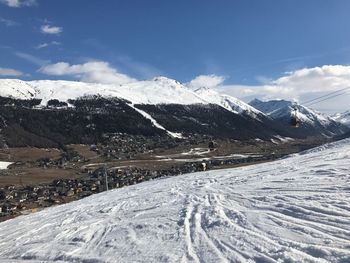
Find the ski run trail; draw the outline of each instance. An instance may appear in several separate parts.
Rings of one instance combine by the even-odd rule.
[[[350,262],[350,139],[329,144],[273,162],[231,169],[195,173],[151,181],[94,195],[84,199],[67,204],[49,208],[37,213],[18,217],[0,224],[0,262],[72,262],[91,263],[114,262],[310,262]]]

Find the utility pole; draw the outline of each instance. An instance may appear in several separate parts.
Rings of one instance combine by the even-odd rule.
[[[107,166],[105,164],[104,168],[105,182],[106,187],[106,191],[110,190],[108,188],[108,180],[107,176],[108,176],[107,170]]]

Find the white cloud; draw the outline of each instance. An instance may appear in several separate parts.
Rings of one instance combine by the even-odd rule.
[[[261,85],[254,86],[232,85],[224,85],[220,86],[219,91],[248,101],[252,99],[257,98],[264,100],[277,99],[295,100],[301,103],[315,98],[350,86],[350,66],[336,65],[323,65],[325,66],[310,68],[305,68],[286,73],[286,75]],[[327,112],[345,111],[349,109],[350,91],[346,94],[311,106],[316,109]]]
[[[9,7],[17,8],[22,7],[26,7],[30,6],[37,5],[37,1],[35,0],[0,0],[0,3],[6,4]]]
[[[41,49],[49,46],[49,44],[47,43],[41,43],[43,44],[39,44],[34,48],[38,49]]]
[[[111,67],[108,62],[98,61],[94,61],[81,64],[71,65],[65,62],[61,62],[44,66],[38,71],[44,74],[58,76],[72,76],[82,81],[95,83],[114,84],[123,84],[133,82],[137,80],[119,72],[114,68]]]
[[[14,52],[14,56],[15,55],[18,57],[28,61],[35,65],[42,66],[50,63],[50,60],[45,60],[38,57],[34,56],[33,55],[22,52]]]
[[[41,32],[45,34],[61,34],[59,33],[63,32],[63,28],[62,27],[52,26],[51,26],[47,24],[46,25],[42,25],[41,28]]]
[[[49,43],[43,43],[39,44],[34,48],[36,49],[40,49],[55,45],[58,46],[56,45],[61,45],[61,43],[56,41],[53,41]]]
[[[2,17],[0,17],[0,22],[4,24],[8,27],[17,26],[20,24],[12,20],[6,19]]]
[[[216,75],[200,75],[195,78],[188,83],[186,85],[190,88],[195,89],[203,87],[212,88],[218,87],[218,86],[222,85],[225,80],[225,77]]]
[[[1,68],[0,66],[0,76],[22,76],[23,74],[22,72],[14,69],[8,68]]]

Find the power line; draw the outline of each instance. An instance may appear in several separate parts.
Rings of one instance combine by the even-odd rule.
[[[315,104],[325,101],[329,99],[337,97],[342,95],[347,94],[347,92],[343,92],[343,93],[338,94],[325,98],[322,100],[316,101],[313,103],[307,105],[308,107]]]
[[[305,101],[299,104],[302,105],[309,106],[317,103],[328,99],[328,98],[329,95],[330,96],[332,97],[329,97],[330,98],[331,98],[335,97],[333,96],[330,95],[332,95],[345,90],[350,89],[350,87],[348,87],[335,91],[332,92],[321,96],[307,101]],[[345,93],[342,93],[338,95],[342,95]],[[308,104],[312,102],[315,102],[311,104]],[[323,99],[324,98],[326,99]],[[321,101],[318,101],[319,100]]]

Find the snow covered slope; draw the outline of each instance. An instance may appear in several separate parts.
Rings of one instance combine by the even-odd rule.
[[[116,97],[130,101],[134,104],[191,104],[202,103],[207,104],[207,102],[181,84],[174,80],[163,77],[159,77],[146,81],[139,81],[119,86],[102,84],[78,82],[76,81],[57,81],[49,80],[29,81],[27,82],[19,80],[5,79],[0,79],[0,96],[5,97],[11,96],[15,98],[24,99],[28,99],[35,98],[42,99],[42,104],[46,105],[47,101],[51,99],[57,99],[61,101],[66,101],[69,99],[73,99],[84,96],[96,95],[100,95],[104,97]]]
[[[35,98],[42,99],[42,104],[46,105],[47,101],[51,99],[57,99],[61,101],[66,101],[69,99],[73,99],[84,96],[95,95],[100,95],[106,97],[116,97],[128,100],[134,104],[180,104],[185,105],[201,103],[206,104],[210,103],[219,105],[235,113],[245,113],[253,117],[264,114],[242,101],[231,96],[220,94],[212,89],[207,88],[203,88],[193,91],[175,80],[164,77],[158,77],[151,80],[143,81],[137,81],[120,86],[72,81],[56,81],[48,80],[30,81],[26,82],[20,80],[0,79],[0,96],[5,97],[12,97],[22,99],[28,99]]]
[[[226,170],[204,172],[152,181],[95,195],[72,203],[46,209],[38,213],[13,219],[0,224],[0,262],[9,262],[10,257],[18,262],[27,260],[49,262],[57,261],[66,262],[274,262],[350,262],[350,193],[349,189],[350,177],[350,138],[275,162]]]
[[[256,99],[249,104],[270,116],[275,119],[281,118],[286,116],[290,117],[294,106],[298,109],[298,117],[303,121],[310,123],[319,122],[324,124],[329,123],[332,119],[322,114],[301,105],[297,105],[293,106],[293,102],[284,100],[273,100],[264,102]]]
[[[246,103],[234,97],[227,95],[221,94],[211,88],[203,87],[194,91],[196,94],[209,103],[220,105],[230,111],[232,111],[236,113],[243,113],[248,115],[252,117],[256,117],[258,116],[265,115],[265,114]]]
[[[248,103],[253,107],[263,112],[272,118],[279,121],[288,123],[291,117],[291,113],[294,107],[298,108],[297,109],[297,115],[301,123],[301,130],[308,132],[312,130],[318,131],[321,134],[328,136],[332,136],[341,134],[347,131],[346,127],[332,118],[302,105],[294,105],[292,101],[281,100],[261,101],[256,99]]]
[[[11,97],[19,99],[33,99],[36,94],[36,90],[27,82],[21,80],[13,79],[0,79],[0,96],[3,97]]]
[[[13,164],[10,162],[6,162],[0,161],[0,170],[5,169],[7,169],[9,165]]]
[[[346,111],[346,112],[336,114],[332,116],[333,118],[334,119],[339,122],[349,127],[350,127],[350,111]]]

